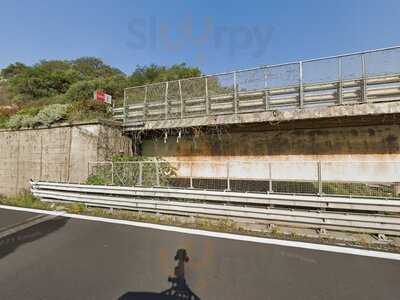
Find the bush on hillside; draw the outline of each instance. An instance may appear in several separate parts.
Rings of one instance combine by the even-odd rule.
[[[42,125],[48,126],[56,122],[66,118],[69,105],[57,104],[52,104],[40,109],[33,107],[24,109],[19,112],[13,116],[10,117],[7,123],[7,127],[14,129],[25,128],[31,128]]]
[[[79,100],[81,101],[76,101],[69,105],[68,110],[68,121],[78,121],[93,120],[101,118],[106,118],[111,117],[110,105],[91,100]]]
[[[69,105],[63,104],[54,104],[45,107],[41,110],[39,112],[36,116],[36,119],[39,124],[48,126],[58,121],[65,119],[67,116],[68,109]]]

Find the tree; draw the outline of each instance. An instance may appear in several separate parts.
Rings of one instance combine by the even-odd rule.
[[[108,77],[119,75],[124,75],[124,73],[118,69],[110,66],[104,63],[101,59],[93,57],[84,57],[76,59],[72,63],[73,69],[79,72],[83,76],[87,79],[103,78]]]
[[[1,71],[1,75],[4,79],[8,79],[21,75],[29,69],[29,67],[22,63],[18,62],[14,63],[16,64],[11,64],[2,70]]]
[[[161,82],[199,76],[201,75],[199,68],[195,67],[190,67],[183,63],[180,64],[175,64],[170,67],[160,66],[153,64],[146,66],[137,66],[136,69],[130,77],[130,82],[132,86],[142,85],[157,82]]]

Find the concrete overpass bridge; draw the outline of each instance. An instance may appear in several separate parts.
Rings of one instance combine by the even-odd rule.
[[[126,89],[124,105],[114,109],[114,117],[122,122],[125,133],[133,137],[136,154],[147,156],[162,157],[171,162],[198,161],[193,173],[201,177],[218,177],[217,166],[240,161],[250,161],[252,166],[266,162],[276,162],[280,167],[283,162],[316,162],[347,166],[346,177],[339,171],[336,175],[345,180],[350,173],[360,178],[367,173],[373,174],[371,180],[377,182],[382,179],[382,173],[391,162],[400,162],[400,46],[395,47],[277,65],[266,66],[250,69],[135,87]],[[368,168],[353,167],[355,161],[373,163],[379,171],[370,172]],[[214,165],[213,174],[205,174],[204,161]],[[247,171],[240,171],[240,176],[251,177],[257,168],[252,167]],[[285,178],[293,178],[294,170],[286,172]],[[400,182],[396,174],[393,182]],[[306,168],[302,167],[299,172],[305,172]]]
[[[123,106],[114,108],[114,118],[123,122],[125,132],[136,131],[222,125],[226,125],[273,122],[292,122],[302,120],[322,121],[322,119],[334,118],[333,126],[340,117],[355,117],[398,113],[400,109],[398,102],[400,98],[400,46],[394,47],[276,65],[265,66],[249,69],[134,87],[126,89]]]

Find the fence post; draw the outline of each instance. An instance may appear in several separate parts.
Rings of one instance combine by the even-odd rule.
[[[318,195],[321,196],[323,192],[322,177],[322,166],[321,161],[318,161],[317,164],[318,181]]]
[[[123,106],[123,124],[126,124],[126,122],[128,111],[127,100],[127,96],[126,89],[124,89],[124,93]]]
[[[143,185],[143,162],[139,162],[139,180],[138,185],[141,186]]]
[[[155,162],[156,172],[156,186],[158,187],[160,186],[160,182],[159,169],[159,165],[158,161]]]
[[[111,162],[111,184],[114,185],[114,164],[115,163]]]
[[[184,105],[182,91],[181,80],[178,80],[179,93],[180,97],[180,104],[181,116],[181,120],[184,116]]]
[[[145,88],[144,100],[143,109],[143,120],[145,121],[147,118],[147,100],[148,88],[146,85]]]
[[[206,75],[205,80],[205,98],[206,112],[207,117],[209,114],[210,106],[209,102],[208,85],[208,78]]]
[[[270,161],[268,164],[269,180],[269,188],[268,193],[273,193],[272,177],[272,164]]]
[[[168,118],[168,94],[169,82],[166,82],[165,85],[165,94],[164,98],[165,104],[165,120],[169,119]]]
[[[234,73],[233,71],[234,88],[234,113],[237,114],[238,112],[238,97],[237,80],[237,75],[236,70]]]
[[[264,68],[264,97],[265,107],[266,111],[269,110],[269,92],[268,87],[267,68]]]
[[[366,59],[364,54],[361,55],[362,65],[362,73],[361,90],[361,98],[362,102],[366,102],[368,101],[367,96],[367,76],[366,63],[365,59]]]
[[[190,188],[193,188],[193,162],[190,162]]]
[[[303,84],[303,63],[301,60],[299,63],[299,107],[302,108],[304,107],[304,101]]]
[[[338,58],[338,104],[341,105],[343,104],[343,86],[342,69],[342,57]]]
[[[90,162],[88,162],[87,173],[87,177],[90,177],[91,176],[90,172],[91,174],[90,169]],[[41,179],[42,181],[42,178]]]
[[[226,165],[227,171],[226,169],[227,175],[227,187],[226,191],[231,191],[230,176],[230,162],[227,162]]]

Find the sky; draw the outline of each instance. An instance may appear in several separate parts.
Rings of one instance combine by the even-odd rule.
[[[72,59],[84,56],[101,57],[106,63],[119,68],[129,75],[137,65],[170,65],[183,62],[198,67],[206,74],[327,56],[363,50],[400,45],[400,4],[398,0],[305,0],[301,1],[279,0],[248,0],[244,1],[224,0],[170,0],[166,1],[146,0],[92,0],[42,0],[38,1],[18,0],[0,0],[0,69],[17,61],[31,65],[43,59]]]

